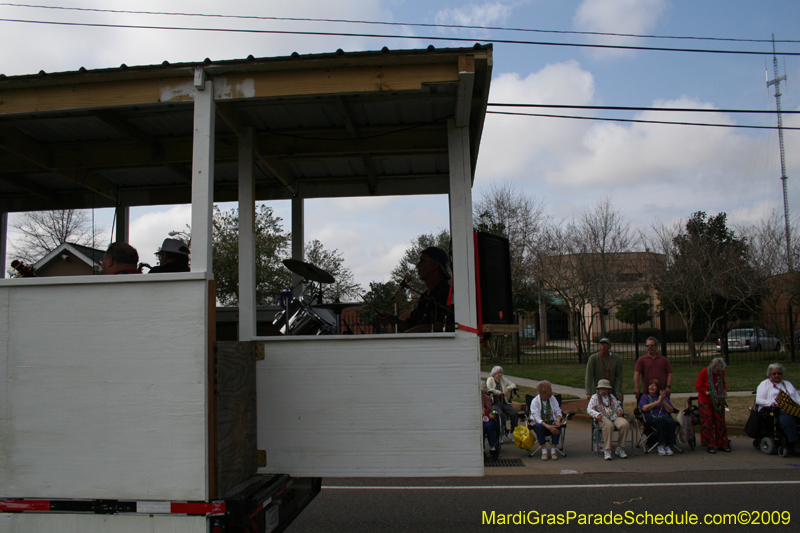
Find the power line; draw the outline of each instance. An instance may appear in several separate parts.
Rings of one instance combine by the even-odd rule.
[[[726,42],[781,43],[800,43],[800,40],[781,40],[707,37],[635,34],[604,32],[558,30],[546,30],[527,28],[447,24],[416,23],[317,18],[261,16],[251,15],[234,15],[180,12],[121,10],[56,6],[48,6],[0,2],[0,5],[15,7],[90,12],[126,14],[158,15],[213,18],[227,18],[247,20],[314,22],[339,23],[433,28],[490,30],[537,33],[598,36],[688,40],[697,40]]]
[[[63,26],[132,29],[237,33],[321,36],[355,37],[410,40],[408,39],[442,41],[469,42],[484,41],[501,44],[511,44],[584,48],[650,51],[752,55],[773,55],[770,51],[726,50],[680,48],[621,45],[612,45],[577,43],[563,43],[500,39],[480,39],[453,37],[380,34],[337,32],[326,32],[275,30],[241,29],[229,28],[210,28],[114,24],[84,23],[57,21],[46,21],[0,18],[0,22],[7,22]],[[788,56],[800,56],[800,52],[783,52],[777,55]]]
[[[652,107],[616,106],[569,105],[561,104],[529,104],[507,103],[488,103],[487,107],[511,107],[534,108],[552,108],[575,109],[600,110],[641,111],[678,112],[722,113],[759,114],[774,114],[778,112],[774,110],[760,110],[744,109],[734,110],[720,109],[698,108],[674,108]],[[787,113],[800,114],[800,110],[788,111],[783,110],[782,113],[787,114]]]
[[[699,123],[672,121],[661,121],[637,119],[607,118],[565,115],[543,114],[496,111],[487,111],[488,114],[518,116],[556,118],[562,118],[584,120],[638,123],[670,125],[704,126],[709,127],[739,128],[750,129],[764,129],[775,130],[779,128],[773,126],[742,125],[732,124]],[[785,127],[784,125],[783,130],[800,130],[800,127]]]

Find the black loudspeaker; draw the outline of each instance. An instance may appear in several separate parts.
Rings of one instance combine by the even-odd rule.
[[[484,232],[476,232],[476,249],[478,269],[478,280],[480,300],[479,309],[481,313],[481,324],[513,324],[512,291],[509,242],[507,238]]]

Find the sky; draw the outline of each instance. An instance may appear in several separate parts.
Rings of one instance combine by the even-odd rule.
[[[687,39],[698,38],[769,40],[774,33],[778,52],[800,54],[800,1],[755,2],[742,0],[504,0],[476,2],[401,0],[295,1],[229,0],[225,3],[197,0],[62,0],[35,4],[76,8],[269,17],[309,18],[401,23],[393,25],[134,14],[47,9],[0,4],[0,19],[134,25],[263,29],[380,34],[386,37],[282,35],[44,25],[0,20],[0,49],[8,51],[0,59],[0,73],[11,75],[150,64],[227,59],[345,51],[467,46],[500,40],[533,41],[546,44],[495,43],[490,103],[696,108],[719,110],[713,113],[544,109],[516,108],[512,111],[597,117],[765,126],[776,126],[775,115],[731,113],[742,109],[775,110],[774,88],[768,89],[765,80],[774,78],[772,56],[577,47],[564,44],[590,44],[771,52],[772,43]],[[508,184],[541,202],[556,221],[576,216],[607,197],[635,229],[647,232],[654,223],[684,220],[694,212],[727,213],[732,224],[751,224],[783,208],[778,132],[773,129],[750,129],[616,122],[487,114],[472,196],[478,198],[494,185]],[[319,239],[327,249],[337,249],[363,288],[371,281],[385,281],[415,237],[448,226],[447,197],[430,197],[316,200],[306,202],[306,240]],[[169,230],[183,230],[190,220],[189,205],[132,209],[131,241],[144,261],[155,261],[153,254]],[[800,213],[800,131],[784,131],[790,213]],[[800,56],[779,56],[780,75],[787,75],[788,84],[781,84],[782,110],[800,111]],[[289,228],[289,203],[270,204]],[[784,127],[800,127],[800,115],[783,115]],[[97,212],[96,220],[110,228],[111,212]],[[655,37],[602,36],[597,33],[660,36]],[[434,40],[430,37],[463,38],[469,41]],[[467,29],[446,27],[454,25],[480,27]],[[522,32],[488,28],[536,30]]]

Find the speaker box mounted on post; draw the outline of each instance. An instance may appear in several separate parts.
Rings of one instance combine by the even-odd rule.
[[[478,299],[479,325],[494,324],[514,324],[513,314],[509,240],[503,237],[483,232],[476,232],[476,262],[477,270],[476,274]]]

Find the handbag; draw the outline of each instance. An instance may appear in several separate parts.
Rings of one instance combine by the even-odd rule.
[[[749,407],[749,415],[744,427],[744,431],[747,436],[754,439],[758,438],[759,433],[758,428],[759,428],[758,415],[756,409],[753,407]]]
[[[781,390],[780,391],[777,397],[776,402],[782,411],[791,416],[796,417],[800,417],[800,407],[785,391]]]
[[[513,434],[514,442],[517,447],[521,449],[532,450],[534,445],[534,438],[529,429],[525,426],[517,426],[514,430]]]

